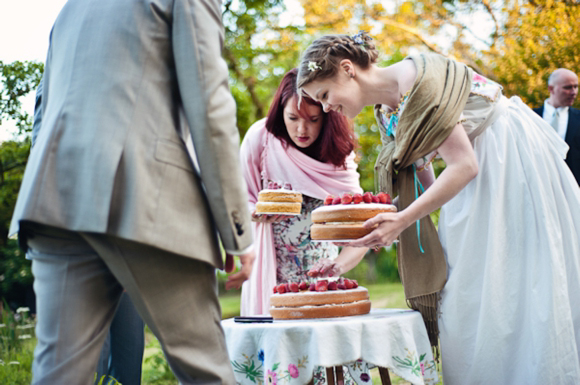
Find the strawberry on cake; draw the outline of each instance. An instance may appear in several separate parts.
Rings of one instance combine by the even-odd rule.
[[[301,192],[293,191],[290,183],[285,183],[282,187],[276,182],[268,182],[268,188],[259,192],[258,197],[258,201],[255,207],[256,214],[282,214],[291,215],[300,214],[302,207],[303,198]]]
[[[361,238],[371,232],[372,229],[363,228],[363,223],[367,220],[381,213],[390,212],[397,212],[396,208],[392,203],[390,196],[383,192],[374,195],[367,191],[365,194],[354,194],[346,193],[339,197],[330,196],[326,197],[324,206],[318,208],[312,211],[311,218],[313,223],[310,229],[311,240],[349,240]]]
[[[315,283],[303,282],[299,283],[281,284],[274,288],[274,293],[270,299],[271,305],[270,314],[275,319],[307,319],[340,317],[366,314],[370,312],[371,306],[367,289],[358,285],[356,280],[341,278],[335,281],[319,280]]]

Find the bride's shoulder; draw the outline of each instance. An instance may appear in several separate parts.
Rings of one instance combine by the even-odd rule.
[[[413,86],[415,82],[417,75],[417,68],[413,60],[406,59],[399,62],[396,69],[397,73],[397,77],[401,94],[404,94],[410,90]]]

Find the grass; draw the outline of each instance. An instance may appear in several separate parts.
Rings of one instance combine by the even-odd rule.
[[[0,320],[0,376],[3,384],[22,385],[31,383],[31,367],[34,347],[36,343],[31,326],[31,319],[24,314],[18,312],[15,320],[15,315],[8,311],[4,311]],[[147,327],[146,329],[146,347],[144,357],[142,384],[155,385],[174,385],[178,384],[163,355],[159,343]],[[407,308],[401,283],[378,283],[364,285],[368,289],[373,308]],[[240,291],[233,291],[220,294],[223,318],[230,318],[240,314]],[[391,380],[394,385],[405,385],[409,383],[391,373]],[[373,384],[380,384],[378,369],[372,369],[371,374]],[[23,338],[19,336],[31,336]]]
[[[0,377],[2,380],[2,384],[29,384],[31,381],[31,374],[33,351],[37,341],[34,337],[34,321],[28,314],[28,308],[20,308],[14,313],[0,303]]]

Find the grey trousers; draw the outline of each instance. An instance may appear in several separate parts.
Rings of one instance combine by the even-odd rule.
[[[225,343],[217,292],[215,269],[206,263],[183,257],[141,244],[101,234],[79,233],[33,224],[26,227],[28,255],[33,261],[34,287],[37,298],[37,318],[36,335],[38,340],[33,365],[33,384],[92,384],[99,355],[124,287],[141,316],[159,340],[171,369],[182,384],[234,384],[235,382]]]

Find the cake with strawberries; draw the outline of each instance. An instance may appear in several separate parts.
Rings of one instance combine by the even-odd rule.
[[[258,199],[255,208],[256,214],[274,214],[293,215],[300,214],[302,207],[303,198],[301,192],[293,191],[289,182],[281,186],[275,182],[268,182],[268,188],[259,192]]]
[[[336,281],[320,280],[314,283],[303,282],[299,283],[281,284],[274,288],[274,293],[270,299],[271,304],[270,315],[275,319],[308,319],[341,317],[366,314],[370,312],[371,306],[367,289],[358,285],[356,280],[345,279],[341,277]]]
[[[327,240],[332,241],[351,240],[360,238],[370,233],[373,229],[363,227],[364,222],[378,214],[397,211],[388,194],[382,192],[375,195],[367,191],[365,194],[350,194],[346,193],[339,197],[335,197],[331,195],[326,198],[323,206],[313,210],[311,214],[312,224],[310,230],[310,235],[312,240]]]

